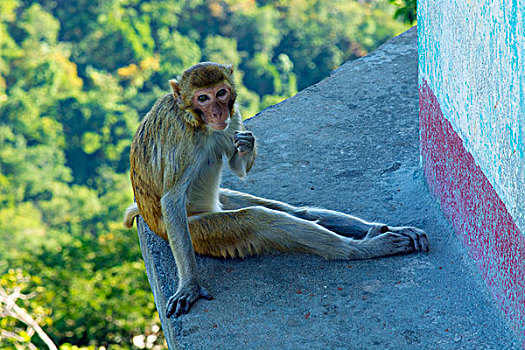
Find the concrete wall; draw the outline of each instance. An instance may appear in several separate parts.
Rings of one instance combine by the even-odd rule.
[[[430,189],[440,202],[443,210],[464,244],[468,247],[491,291],[519,334],[525,335],[525,81],[525,2],[517,0],[419,0],[418,5],[418,36],[421,144],[422,160]]]

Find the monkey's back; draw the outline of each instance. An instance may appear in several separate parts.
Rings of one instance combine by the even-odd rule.
[[[161,199],[164,194],[185,170],[187,166],[187,160],[193,151],[192,146],[194,142],[183,142],[183,138],[193,138],[195,132],[184,121],[184,112],[180,110],[172,94],[167,94],[159,99],[145,117],[139,126],[132,142],[130,153],[130,175],[135,197],[139,211],[151,230],[163,238],[167,239],[166,227],[163,221],[161,206]]]

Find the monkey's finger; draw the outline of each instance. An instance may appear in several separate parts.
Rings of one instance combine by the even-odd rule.
[[[429,244],[427,234],[422,230],[416,228],[412,228],[412,232],[416,235],[418,244],[419,251],[428,252],[429,250]]]
[[[175,304],[176,302],[174,297],[172,296],[169,300],[166,307],[166,317],[169,318],[174,314],[175,310]]]
[[[189,311],[190,305],[190,301],[187,299],[185,299],[183,300],[184,304],[182,308],[182,312],[183,314],[187,314]]]
[[[418,234],[417,233],[411,230],[407,230],[407,231],[403,233],[408,236],[412,239],[414,246],[414,251],[421,251],[421,245]]]
[[[405,235],[397,233],[389,232],[382,234],[384,235],[388,235],[388,236],[392,241],[395,245],[395,253],[398,254],[403,254],[410,253],[414,251],[412,239]]]
[[[183,309],[185,299],[179,299],[177,302],[177,304],[175,312],[175,317],[179,317],[180,316],[182,312],[182,307]]]
[[[236,142],[240,142],[252,144],[254,143],[255,139],[253,136],[242,136],[244,137],[240,137],[234,138],[235,143]]]
[[[173,307],[168,306],[166,309],[166,317],[169,318],[173,315],[174,310]]]
[[[242,139],[237,141],[234,143],[238,146],[250,147],[253,148],[254,144],[253,140],[246,140]]]
[[[424,231],[420,238],[421,248],[422,246],[422,251],[427,252],[429,251],[429,243],[427,235]]]
[[[209,301],[212,300],[213,300],[213,296],[209,294],[207,290],[203,287],[200,287],[199,294],[200,297],[205,299]]]
[[[255,138],[251,133],[249,134],[235,134],[234,137],[234,141],[244,140],[252,142],[256,139]]]
[[[245,146],[247,145],[242,145],[242,144],[238,146],[237,145],[237,149],[241,152],[245,152],[249,151],[249,147]]]
[[[392,231],[396,232],[411,238],[413,242],[415,251],[428,251],[428,239],[425,232],[417,228],[413,227],[397,227],[392,229]]]
[[[242,151],[242,152],[246,152],[246,153],[252,150],[253,150],[254,146],[252,143],[242,142],[240,142],[236,144],[236,148]]]
[[[247,130],[243,131],[235,131],[234,134],[237,135],[252,135],[254,134],[250,131],[246,131]]]
[[[251,132],[249,133],[238,133],[234,135],[234,138],[239,139],[254,139],[254,137],[252,133]]]

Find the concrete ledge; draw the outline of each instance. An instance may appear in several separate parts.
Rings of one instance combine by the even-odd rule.
[[[178,319],[164,319],[165,302],[176,289],[175,267],[168,244],[154,235],[139,220],[139,235],[149,277],[170,349],[303,349],[518,349],[519,345],[434,200],[430,197],[419,167],[417,33],[414,29],[394,39],[366,57],[343,65],[328,78],[278,105],[269,108],[247,122],[247,126],[258,138],[259,158],[244,183],[225,171],[223,186],[299,205],[313,205],[346,212],[371,220],[379,220],[393,225],[408,224],[423,227],[429,234],[432,252],[365,261],[325,261],[314,256],[286,254],[228,260],[200,257],[198,263],[202,280],[214,297],[213,301],[199,300],[188,314]]]

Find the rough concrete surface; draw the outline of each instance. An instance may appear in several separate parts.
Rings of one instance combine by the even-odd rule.
[[[214,297],[213,301],[198,300],[187,315],[170,320],[170,331],[177,344],[171,344],[172,348],[201,349],[520,349],[519,343],[458,240],[428,192],[419,167],[417,33],[414,29],[393,39],[366,57],[343,65],[328,78],[280,104],[268,109],[245,123],[258,139],[259,156],[250,174],[243,182],[225,170],[223,186],[299,205],[312,205],[345,212],[394,225],[416,225],[429,232],[431,252],[363,261],[325,261],[319,257],[297,254],[275,254],[244,259],[197,258],[202,282]],[[155,292],[159,312],[163,314],[166,300],[176,289],[175,267],[168,244],[146,230],[140,236],[150,279],[157,279],[162,284]]]

